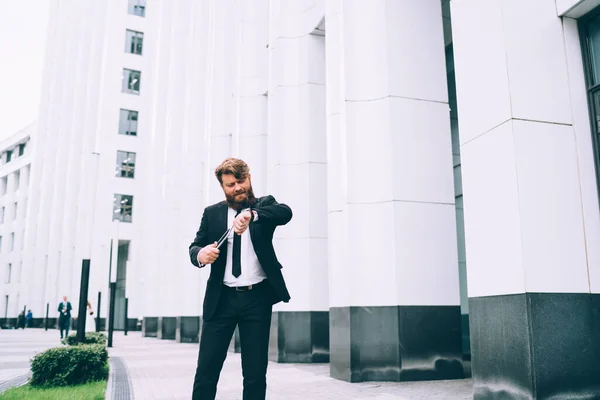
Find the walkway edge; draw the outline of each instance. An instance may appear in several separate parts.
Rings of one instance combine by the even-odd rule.
[[[109,359],[110,365],[110,369],[109,378],[107,384],[107,389],[105,395],[105,400],[129,400],[134,399],[133,392],[127,368],[121,357],[115,357],[111,356]]]
[[[31,371],[26,372],[28,373],[21,374],[16,376],[5,382],[1,384],[0,385],[0,393],[2,393],[9,389],[16,387],[22,386],[28,382],[31,376]]]

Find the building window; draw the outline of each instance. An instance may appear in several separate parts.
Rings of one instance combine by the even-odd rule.
[[[15,191],[17,191],[19,189],[20,185],[20,171],[15,171],[14,175],[15,187]]]
[[[0,209],[0,224],[3,224],[5,219],[5,208],[3,205]]]
[[[14,202],[14,218],[12,219],[16,220],[17,219],[18,211],[18,203],[16,202]]]
[[[10,251],[13,251],[14,249],[15,236],[14,231],[12,234],[11,232],[10,248],[9,252]]]
[[[10,150],[6,152],[6,163],[10,162],[12,158],[12,154],[13,152],[14,151]]]
[[[119,134],[135,136],[137,135],[138,116],[138,112],[124,109],[120,110],[119,130]]]
[[[114,194],[113,220],[118,220],[124,222],[132,222],[132,214],[133,200],[133,196],[130,195]]]
[[[26,144],[24,143],[22,144],[20,144],[18,148],[19,149],[18,154],[19,152],[19,157],[24,155],[25,149]]]
[[[141,73],[142,72],[128,69],[123,69],[122,86],[122,91],[126,93],[139,94],[140,86]]]
[[[133,54],[142,55],[143,39],[144,33],[130,30],[126,30],[126,37],[125,52]]]
[[[134,178],[135,164],[136,157],[136,153],[123,151],[117,151],[117,158],[115,176],[119,177],[130,178]]]
[[[590,118],[595,162],[597,182],[600,188],[600,84],[600,12],[598,7],[596,10],[579,20],[580,35],[583,51],[589,109],[592,118]]]
[[[0,236],[0,254],[2,251],[2,236]]]
[[[5,279],[5,283],[7,283],[7,284],[11,282],[12,269],[12,265],[10,262],[7,266],[6,276]]]
[[[7,189],[8,177],[6,176],[0,180],[0,195],[6,195],[7,191]]]
[[[129,0],[128,3],[128,13],[132,15],[140,16],[141,17],[145,17],[145,14],[146,0]]]

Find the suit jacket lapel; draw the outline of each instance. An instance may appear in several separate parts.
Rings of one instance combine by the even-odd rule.
[[[251,222],[249,225],[249,229],[250,235],[251,240],[254,247],[256,249],[255,243],[256,237],[255,228],[256,228],[255,224]],[[260,197],[259,200],[258,198],[254,207],[256,207],[258,206],[260,202]]]
[[[229,209],[226,202],[222,202],[221,206],[218,208],[217,223],[218,228],[217,232],[218,236],[216,240],[224,233],[229,229],[228,222],[228,211]],[[212,266],[214,267],[218,265],[220,270],[218,275],[221,282],[224,276],[227,257],[227,244],[228,243],[224,242],[219,249],[220,251],[219,260],[223,260],[217,264]]]
[[[227,205],[224,201],[218,209],[218,227],[217,231],[219,235],[219,237],[229,228],[227,218],[228,220],[228,209]]]

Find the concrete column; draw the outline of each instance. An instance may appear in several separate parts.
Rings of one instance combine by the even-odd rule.
[[[326,195],[327,191],[326,139],[325,130],[325,41],[322,35],[315,31],[324,18],[324,1],[292,2],[281,0],[271,2],[270,42],[269,133],[269,146],[272,169],[268,189],[280,202],[284,202],[292,208],[294,216],[290,223],[276,232],[275,246],[292,300],[288,303],[275,306],[272,321],[270,359],[279,362],[327,362],[329,358],[327,239]]]
[[[209,9],[209,40],[207,54],[205,123],[204,128],[205,140],[204,145],[206,165],[205,171],[205,204],[210,205],[224,200],[224,194],[214,174],[214,170],[224,159],[232,156],[232,133],[235,127],[235,118],[230,114],[234,108],[235,72],[237,48],[236,33],[236,13],[231,11],[236,9],[233,0],[212,0]]]
[[[326,19],[327,55],[327,100],[329,261],[330,315],[330,365],[332,377],[349,381],[450,379],[462,377],[459,283],[450,124],[446,79],[441,2],[436,0],[414,2],[377,0],[369,2],[350,0],[328,2]]]
[[[464,0],[451,2],[462,161],[474,399],[511,398],[595,398],[600,391],[599,303],[600,267],[597,244],[600,237],[596,186],[579,40],[575,23],[557,18],[555,2],[535,1],[525,4],[517,0],[489,1]]]
[[[235,74],[234,105],[233,109],[236,114],[233,141],[233,154],[249,163],[253,187],[256,196],[265,195],[267,183],[267,110],[268,86],[268,56],[269,0],[250,0],[237,4],[237,21],[235,25],[235,39],[237,43],[237,70]]]

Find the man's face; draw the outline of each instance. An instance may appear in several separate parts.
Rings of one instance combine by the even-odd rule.
[[[249,173],[245,179],[237,180],[233,174],[222,174],[222,187],[226,197],[227,202],[232,208],[239,209],[247,207],[254,199],[251,182],[251,177]]]
[[[67,300],[67,296],[63,296],[63,301],[66,302]]]

